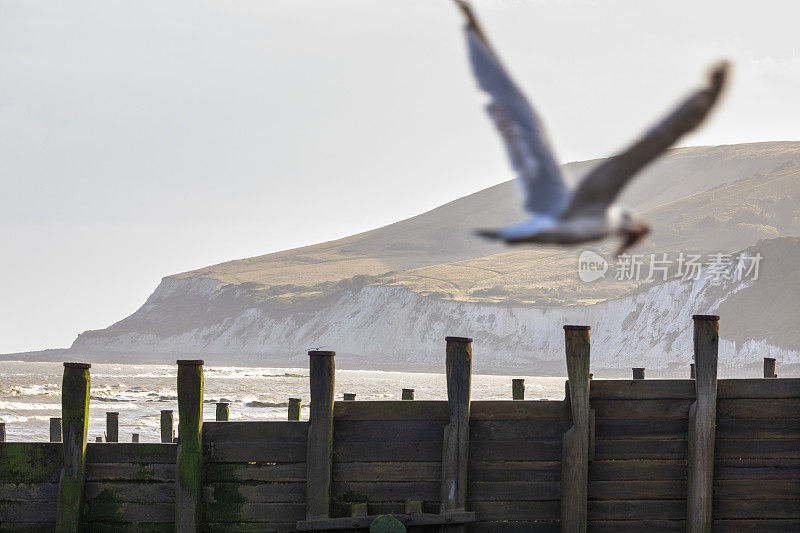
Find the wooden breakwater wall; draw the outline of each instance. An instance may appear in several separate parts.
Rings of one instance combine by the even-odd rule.
[[[0,530],[123,531],[227,531],[364,530],[376,514],[393,513],[412,530],[423,531],[794,531],[800,530],[800,378],[716,380],[717,317],[695,316],[695,380],[591,380],[588,327],[565,326],[565,342],[569,377],[564,401],[470,401],[471,340],[449,337],[446,346],[448,401],[334,401],[334,352],[310,351],[311,409],[309,421],[205,422],[201,420],[203,384],[202,361],[178,362],[179,443],[86,443],[89,379],[89,365],[65,363],[62,419],[64,443],[0,443]]]

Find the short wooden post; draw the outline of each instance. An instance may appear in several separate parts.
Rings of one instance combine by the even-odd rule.
[[[4,422],[0,422],[0,442],[5,442],[6,440],[6,429],[5,424]]]
[[[332,474],[333,418],[335,369],[334,359],[335,351],[308,351],[310,362],[310,391],[311,395],[308,438],[307,445],[307,494],[306,515],[308,519],[330,517],[330,501]]]
[[[62,419],[57,417],[51,417],[49,420],[50,425],[49,430],[49,436],[50,442],[62,442]]]
[[[217,402],[216,406],[215,421],[229,421],[229,402]]]
[[[632,376],[634,380],[641,380],[645,379],[645,368],[632,368]]]
[[[569,397],[573,425],[562,437],[561,520],[561,532],[586,532],[587,522],[588,472],[590,423],[589,396],[590,341],[588,326],[564,325]]]
[[[301,400],[298,398],[289,398],[288,413],[288,421],[299,421],[301,412]]]
[[[470,395],[471,381],[472,339],[460,337],[446,337],[446,373],[449,411],[449,423],[444,430],[442,462],[441,513],[466,510],[469,437]],[[442,526],[441,530],[465,532],[467,528],[465,524]]]
[[[712,523],[713,480],[717,385],[717,369],[719,330],[719,317],[715,315],[694,315],[694,345],[696,365],[696,401],[691,405],[689,413],[688,450],[687,515],[687,533],[711,532]]]
[[[355,401],[356,397],[356,394],[354,393],[343,393],[343,401]]]
[[[690,366],[690,379],[695,379],[696,377],[696,368],[695,363],[691,363]]]
[[[140,441],[140,435],[137,433],[133,433],[131,438],[131,442],[134,443],[139,443]]]
[[[98,443],[102,443],[103,441],[103,437],[99,436],[96,436],[95,438],[95,442]]]
[[[763,361],[764,378],[776,378],[777,376],[775,372],[776,358],[769,358],[765,357]]]
[[[160,423],[161,443],[173,443],[173,410],[161,410]]]
[[[401,394],[401,399],[404,400],[414,400],[414,395],[415,389],[407,388],[403,388]]]
[[[86,454],[90,387],[90,364],[65,362],[62,384],[62,410],[64,466],[61,473],[58,492],[56,530],[60,532],[73,532],[82,530],[84,499]]]
[[[524,386],[524,379],[517,378],[519,379],[512,379],[512,400],[524,400],[524,395],[525,391]]]
[[[203,379],[203,360],[178,360],[177,384],[180,440],[178,444],[175,490],[175,532],[195,532],[201,530],[202,472],[202,435]]]
[[[107,417],[106,424],[107,422],[106,435],[106,442],[119,442],[119,412],[106,412]]]

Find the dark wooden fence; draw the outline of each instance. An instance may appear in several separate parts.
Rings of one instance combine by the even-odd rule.
[[[65,366],[64,443],[0,443],[0,531],[86,530],[93,531],[249,531],[356,530],[368,527],[375,515],[392,513],[413,530],[489,532],[544,531],[765,531],[800,531],[800,379],[774,378],[774,365],[763,379],[716,380],[716,317],[695,317],[696,380],[592,380],[589,374],[589,330],[583,327],[564,328],[569,376],[564,401],[469,401],[471,351],[469,339],[447,338],[448,401],[333,401],[333,352],[311,352],[311,412],[309,421],[203,422],[196,418],[202,405],[202,361],[182,361],[179,373],[179,443],[86,443],[86,426],[74,428],[88,404],[88,388],[79,387],[86,366]]]

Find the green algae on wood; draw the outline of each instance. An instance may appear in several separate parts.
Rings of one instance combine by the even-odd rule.
[[[30,483],[45,482],[57,482],[64,462],[61,443],[7,442],[0,444],[0,482]]]
[[[406,527],[398,520],[391,515],[380,515],[374,519],[370,525],[369,533],[406,533]]]
[[[177,386],[179,415],[179,436],[175,493],[175,526],[177,532],[192,532],[200,530],[202,487],[202,417],[203,395],[203,360],[178,360]]]

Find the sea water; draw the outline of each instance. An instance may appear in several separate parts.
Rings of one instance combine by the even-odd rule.
[[[139,433],[141,442],[158,442],[160,438],[160,410],[174,409],[176,430],[178,415],[176,385],[177,367],[173,365],[142,365],[92,364],[88,438],[89,442],[104,436],[106,412],[119,412],[119,442],[130,442],[132,433]],[[287,420],[288,398],[300,398],[302,403],[301,418],[307,420],[309,397],[308,368],[270,368],[205,366],[204,371],[204,421],[215,420],[215,401],[230,401],[230,420]],[[61,382],[63,367],[60,363],[40,362],[0,361],[0,422],[6,422],[7,441],[44,441],[49,439],[49,418],[61,416]],[[354,370],[337,370],[335,380],[335,398],[340,401],[344,392],[356,393],[356,401],[381,400],[399,400],[403,388],[415,389],[415,400],[443,400],[447,399],[445,374]],[[471,395],[473,400],[511,399],[511,378],[525,378],[526,399],[563,400],[565,377],[472,375]]]

